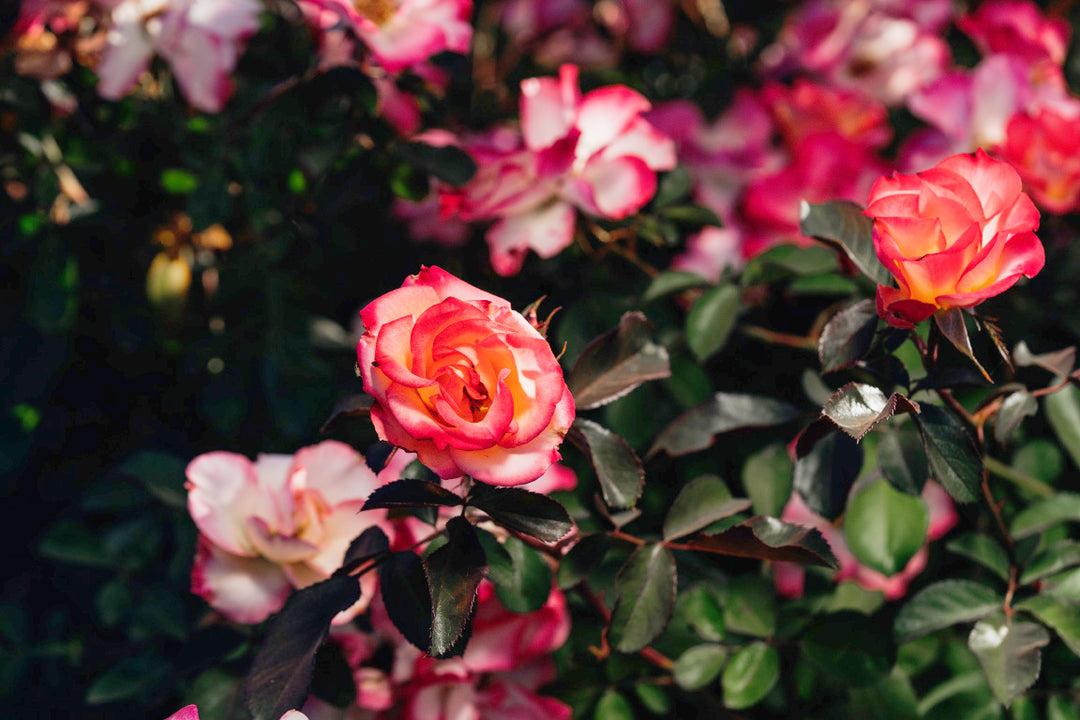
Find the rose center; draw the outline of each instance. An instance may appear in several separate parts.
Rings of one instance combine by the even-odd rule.
[[[355,0],[353,4],[356,11],[361,15],[369,19],[377,25],[381,26],[385,24],[392,18],[396,11],[398,6],[397,0]]]

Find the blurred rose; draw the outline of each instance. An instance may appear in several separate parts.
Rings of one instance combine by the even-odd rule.
[[[1080,208],[1080,107],[1072,114],[1066,115],[1053,108],[1044,108],[1035,114],[1019,114],[1014,116],[1007,127],[1005,141],[997,150],[997,156],[1014,166],[1035,202],[1047,211],[1060,214],[1071,212]]]
[[[524,614],[509,612],[499,601],[490,582],[480,584],[471,635],[463,656],[444,660],[431,659],[406,641],[391,623],[380,598],[373,603],[371,612],[372,634],[343,628],[333,631],[331,639],[339,644],[352,670],[357,692],[356,707],[336,715],[320,712],[318,720],[347,717],[349,712],[359,710],[362,717],[428,720],[435,718],[469,718],[473,720],[569,720],[572,710],[560,701],[537,694],[538,689],[555,678],[555,667],[549,655],[566,641],[571,627],[564,595],[554,586],[543,608]],[[392,650],[392,664],[388,669],[376,661],[388,649]],[[315,719],[315,709],[326,710],[321,703],[309,701],[304,708]]]
[[[167,60],[185,97],[193,106],[208,112],[219,112],[234,89],[231,76],[241,49],[241,43],[258,29],[261,4],[254,0],[99,0],[99,4],[112,8],[106,48],[97,70],[100,77],[98,89],[101,96],[114,100],[123,97],[136,83],[140,75],[147,70],[155,52]]]
[[[341,32],[342,23],[365,43],[377,63],[390,73],[397,73],[444,51],[468,53],[472,38],[472,1],[466,0],[298,0],[309,23],[319,35],[320,49],[324,64],[342,64],[351,58],[354,48],[346,33]]]
[[[813,527],[820,531],[836,556],[839,566],[833,579],[837,582],[852,579],[866,590],[882,592],[887,600],[896,600],[904,595],[911,580],[925,569],[928,552],[925,545],[909,561],[906,567],[896,575],[888,576],[860,564],[847,546],[842,529],[812,511],[797,493],[793,493],[782,513],[782,519],[788,522]],[[951,499],[940,486],[932,482],[926,482],[922,496],[928,507],[929,517],[927,543],[941,538],[957,523],[958,517]],[[788,597],[802,597],[806,570],[795,563],[777,562],[774,566],[774,581],[779,594]]]
[[[1027,0],[990,0],[979,4],[975,12],[957,19],[957,26],[970,37],[984,55],[1003,53],[1015,55],[1030,63],[1045,59],[1057,65],[1064,63],[1072,30],[1064,17],[1047,17],[1037,5]]]
[[[328,440],[290,455],[260,455],[254,463],[244,456],[227,452],[211,452],[196,457],[187,468],[188,509],[200,532],[191,589],[233,621],[257,624],[281,608],[291,591],[328,578],[341,564],[349,543],[368,527],[380,526],[393,542],[409,544],[411,538],[406,524],[387,520],[385,511],[359,512],[369,494],[378,487],[397,478],[404,456],[376,476],[359,453],[343,443]],[[375,579],[370,573],[360,579],[364,595],[353,612],[362,610],[372,598]]]
[[[768,108],[785,143],[793,149],[808,137],[824,132],[835,133],[856,144],[871,148],[879,148],[887,143],[892,135],[885,107],[879,102],[858,92],[833,88],[804,79],[798,79],[790,87],[776,82],[766,84],[761,93],[761,100]]]
[[[380,438],[417,454],[421,462],[445,479],[467,475],[494,485],[517,485],[537,479],[560,457],[558,449],[574,418],[575,405],[550,346],[535,328],[506,301],[476,288],[434,266],[406,279],[403,286],[372,301],[360,313],[365,329],[357,348],[364,389],[376,399],[370,415]]]
[[[1021,276],[1032,277],[1044,267],[1044,248],[1034,232],[1039,225],[1039,213],[1022,189],[1021,178],[1009,164],[994,160],[980,150],[973,155],[954,155],[931,169],[914,175],[895,174],[879,179],[872,189],[865,215],[874,218],[873,239],[878,258],[898,281],[899,289],[878,285],[877,311],[891,326],[908,328],[939,310],[957,307],[971,307],[1010,288]]]
[[[470,221],[496,220],[487,233],[492,266],[501,276],[519,273],[528,249],[543,257],[553,257],[573,242],[576,208],[593,217],[621,219],[641,209],[652,197],[657,185],[656,172],[675,167],[674,144],[643,117],[651,107],[647,99],[623,85],[605,86],[582,96],[578,84],[578,67],[564,64],[558,78],[528,78],[521,83],[521,136],[501,128],[465,146],[479,166],[476,175],[462,189],[443,189],[443,213]]]
[[[181,709],[164,720],[200,720],[199,714],[196,705],[192,704]],[[309,720],[307,716],[303,713],[295,710],[286,711],[279,720]]]

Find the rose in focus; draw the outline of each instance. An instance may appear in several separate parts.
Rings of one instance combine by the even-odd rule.
[[[1040,215],[1027,194],[1023,193],[1020,176],[1009,164],[994,160],[981,150],[972,155],[962,154],[947,158],[933,168],[914,175],[895,174],[880,179],[873,185],[865,215],[874,218],[873,241],[878,258],[897,280],[898,288],[878,286],[877,307],[879,315],[894,327],[909,328],[940,310],[971,307],[1010,288],[1022,275],[1031,278],[1042,269],[1045,259],[1042,245],[1035,233]]]
[[[560,456],[558,449],[575,416],[575,406],[558,363],[542,334],[504,300],[472,286],[434,266],[406,279],[403,286],[374,300],[360,312],[365,330],[358,343],[358,358],[365,391],[376,399],[370,417],[381,439],[418,454],[419,460],[445,480],[465,475],[496,485],[519,485],[539,478]]]

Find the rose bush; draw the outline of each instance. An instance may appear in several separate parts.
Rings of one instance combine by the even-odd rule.
[[[537,479],[560,457],[558,449],[574,418],[575,405],[558,364],[545,338],[506,301],[463,282],[438,267],[430,267],[407,279],[403,285],[370,303],[360,313],[365,330],[358,343],[359,366],[366,392],[375,398],[371,417],[381,439],[410,451],[444,480],[465,475],[496,485],[517,485]]]
[[[946,159],[933,168],[915,175],[894,174],[876,181],[865,214],[874,219],[873,240],[877,256],[898,282],[899,289],[880,285],[877,292],[878,314],[893,326],[909,328],[940,310],[973,306],[1013,286],[1021,276],[1032,277],[1044,267],[1044,249],[1034,232],[1039,226],[1039,213],[1028,196],[1021,190],[1021,178],[1009,164],[995,160],[980,150],[973,155],[959,154]]]

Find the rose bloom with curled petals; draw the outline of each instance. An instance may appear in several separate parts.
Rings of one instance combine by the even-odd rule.
[[[533,325],[502,299],[469,285],[437,267],[429,267],[406,279],[403,286],[372,301],[359,314],[365,330],[358,343],[358,358],[365,391],[375,398],[370,417],[381,439],[417,454],[420,461],[445,480],[467,475],[487,483],[506,486],[527,483],[540,477],[560,457],[558,449],[575,416],[575,405],[550,346]]]
[[[865,214],[873,219],[873,241],[878,258],[897,280],[898,288],[878,286],[877,307],[879,315],[895,327],[908,328],[941,310],[971,307],[1012,287],[1022,275],[1029,278],[1041,271],[1045,260],[1043,246],[1035,234],[1040,216],[1028,195],[1021,191],[1021,178],[1009,164],[995,160],[979,149],[975,154],[960,154],[947,158],[933,168],[913,175],[894,174],[880,179],[873,186]]]

